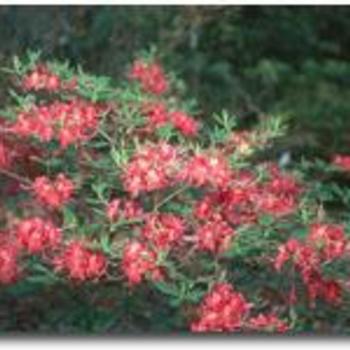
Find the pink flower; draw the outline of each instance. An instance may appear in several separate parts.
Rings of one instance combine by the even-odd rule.
[[[231,285],[227,283],[217,283],[212,288],[210,292],[203,299],[199,307],[199,319],[191,323],[191,332],[230,332],[238,330],[242,327],[243,321],[251,306],[245,299],[243,295],[235,291]]]
[[[161,127],[165,125],[168,121],[168,113],[164,104],[160,102],[150,102],[152,103],[147,103],[143,105],[142,112],[145,114],[147,118],[148,124],[152,129]]]
[[[1,168],[5,169],[9,167],[11,163],[11,154],[10,150],[6,144],[4,142],[0,141],[0,168]]]
[[[0,284],[10,284],[16,281],[18,277],[19,273],[19,268],[17,260],[18,254],[18,250],[15,244],[9,243],[11,242],[1,241],[0,244]]]
[[[126,220],[131,220],[136,219],[143,215],[143,210],[141,206],[136,201],[132,200],[128,200],[117,198],[109,202],[106,209],[106,215],[110,221],[117,221],[122,218]]]
[[[134,196],[136,196],[141,192],[148,192],[164,188],[169,186],[173,183],[179,164],[178,165],[179,160],[176,148],[162,141],[161,143],[149,145],[144,147],[135,153],[131,160],[124,170],[122,177],[123,185],[126,190]]]
[[[317,248],[321,251],[324,256],[326,260],[332,260],[340,257],[344,254],[346,246],[347,241],[346,240],[344,229],[341,225],[323,224],[317,223],[312,225],[311,225],[309,234],[308,239],[311,243],[316,245]]]
[[[178,175],[178,179],[186,182],[193,186],[200,187],[206,185],[224,188],[228,186],[230,182],[231,178],[231,172],[229,164],[227,160],[223,157],[219,155],[215,155],[197,154],[190,159],[185,166]]]
[[[140,283],[147,277],[153,280],[158,280],[164,278],[161,269],[157,265],[157,255],[154,251],[150,249],[144,244],[138,241],[134,240],[127,243],[124,248],[122,262],[122,270],[127,278],[130,285],[136,285]]]
[[[108,203],[106,210],[106,214],[108,218],[110,221],[114,221],[118,220],[119,216],[119,211],[121,203],[121,199],[114,199]]]
[[[336,166],[345,171],[349,171],[350,169],[350,156],[346,155],[338,155],[340,154],[333,156],[332,164]]]
[[[63,82],[59,76],[49,70],[47,66],[43,65],[37,65],[34,70],[33,70],[23,77],[21,84],[24,90],[28,90],[28,91],[32,90],[37,91],[42,90],[46,90],[50,92],[56,92],[60,90],[73,90],[76,86],[70,82]]]
[[[61,207],[70,200],[74,190],[74,183],[63,174],[59,174],[53,182],[45,176],[43,176],[36,178],[32,186],[34,192],[38,200],[44,204],[48,205],[53,208],[57,209]]]
[[[146,222],[142,230],[142,235],[152,243],[156,247],[159,249],[168,249],[172,245],[178,243],[183,235],[185,230],[185,226],[184,222],[181,218],[171,214],[160,213],[162,214],[155,214],[147,216]]]
[[[46,142],[56,139],[60,142],[61,147],[65,148],[71,144],[90,139],[94,134],[98,125],[99,119],[101,114],[104,109],[100,106],[77,98],[68,102],[55,101],[47,105],[34,106],[28,111],[19,113],[17,120],[11,127],[12,132],[18,135],[27,137],[32,136],[38,137],[41,141]]]
[[[199,227],[196,231],[196,236],[198,247],[199,249],[207,251],[214,253],[220,253],[228,249],[230,245],[232,238],[235,234],[234,230],[230,226],[230,225],[219,217],[220,218],[215,218],[203,225]]]
[[[277,167],[272,166],[270,169],[270,180],[261,186],[256,194],[255,202],[256,202],[258,210],[277,217],[288,215],[293,213],[297,208],[298,201],[297,200],[300,193],[301,189],[294,178],[281,173]]]
[[[30,253],[37,253],[41,252],[46,249],[51,249],[56,247],[60,244],[61,240],[61,230],[55,226],[49,221],[46,221],[38,217],[33,217],[35,218],[26,219],[20,222],[17,227],[16,231],[17,239],[19,246],[24,248]]]
[[[144,91],[157,95],[161,95],[168,90],[168,83],[162,68],[159,64],[155,63],[148,63],[138,60],[134,62],[131,70],[130,77],[131,79],[139,81]]]
[[[335,304],[336,305],[340,303],[341,302],[342,294],[342,290],[341,286],[338,281],[334,280],[325,280],[322,285],[322,295],[325,301],[331,304]]]
[[[258,331],[262,330],[265,331],[281,333],[285,333],[289,328],[287,324],[283,321],[277,318],[276,315],[272,314],[259,314],[258,316],[254,317],[249,320],[249,327],[253,329]]]
[[[186,114],[186,113],[180,111],[176,111],[169,114],[170,121],[171,121],[175,128],[182,132],[185,136],[194,136],[197,134],[199,126],[198,122],[191,117]]]
[[[75,240],[70,242],[61,255],[55,258],[54,263],[57,271],[66,271],[70,279],[81,281],[92,279],[99,279],[106,273],[107,263],[107,259],[102,253],[93,251],[85,246],[83,242],[78,240]]]

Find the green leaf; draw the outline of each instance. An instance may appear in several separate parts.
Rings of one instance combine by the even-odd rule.
[[[66,207],[63,208],[63,216],[64,226],[71,227],[75,227],[76,225],[77,227],[78,221],[73,210],[66,206]]]
[[[160,138],[168,141],[174,134],[174,129],[172,124],[168,123],[167,124],[157,129],[157,134]]]
[[[162,293],[169,296],[176,297],[179,295],[179,290],[173,285],[163,282],[158,282],[154,283],[154,285],[156,288],[157,289]]]

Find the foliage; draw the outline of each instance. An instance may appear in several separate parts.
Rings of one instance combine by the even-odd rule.
[[[15,57],[12,68],[5,70],[11,77],[12,85],[9,89],[11,100],[2,110],[0,151],[1,199],[0,279],[4,306],[1,331],[31,331],[65,333],[170,332],[311,332],[346,333],[348,320],[348,217],[334,217],[326,204],[337,195],[348,206],[349,195],[333,184],[315,180],[315,175],[346,174],[350,167],[347,156],[337,156],[331,164],[305,162],[294,169],[288,169],[289,162],[271,163],[260,156],[288,131],[282,117],[265,117],[252,130],[241,130],[241,121],[226,111],[206,116],[207,124],[194,117],[200,111],[175,75],[164,71],[154,50],[137,59],[127,70],[127,80],[116,83],[107,77],[88,74],[80,67],[74,70],[68,64],[54,61],[40,62],[40,55],[31,53],[22,59]]]

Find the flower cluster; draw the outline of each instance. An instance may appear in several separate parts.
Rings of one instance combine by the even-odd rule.
[[[151,130],[164,126],[168,121],[168,114],[167,109],[164,103],[160,102],[148,102],[142,105],[142,113],[147,117],[148,125],[153,129]]]
[[[144,278],[149,278],[155,281],[159,280],[163,278],[163,274],[161,268],[157,264],[157,254],[143,243],[136,240],[134,240],[127,243],[124,248],[122,262],[121,266],[124,274],[127,278],[129,285],[136,285],[142,282]]]
[[[270,181],[262,185],[259,190],[256,197],[256,202],[260,211],[274,216],[282,216],[290,214],[296,210],[298,202],[297,200],[301,190],[296,181],[295,178],[289,175],[282,174],[280,170],[274,166],[270,168]]]
[[[350,156],[346,155],[335,155],[332,162],[335,166],[345,171],[349,171],[350,169]]]
[[[131,79],[139,81],[144,91],[157,95],[161,95],[168,90],[168,83],[162,68],[158,63],[148,63],[138,60],[133,63],[130,75]]]
[[[65,248],[63,252],[54,258],[54,264],[57,271],[65,271],[71,279],[79,281],[92,280],[100,278],[106,273],[107,263],[106,257],[100,252],[96,252],[86,247],[82,241],[76,240],[72,240]]]
[[[44,220],[38,217],[33,217],[33,218],[22,220],[17,226],[16,232],[17,240],[19,247],[23,247],[30,253],[37,253],[41,252],[46,249],[51,248],[55,248],[60,244],[61,240],[61,230],[54,225],[51,221]]]
[[[338,303],[341,298],[342,289],[338,281],[331,279],[326,279],[322,276],[321,265],[322,261],[329,261],[340,257],[345,251],[346,244],[343,231],[339,226],[315,224],[311,226],[309,235],[306,244],[295,239],[290,239],[284,244],[279,247],[277,256],[275,257],[274,264],[275,268],[279,271],[287,261],[291,259],[294,266],[300,273],[303,281],[307,289],[311,304],[317,297],[321,297],[331,303]]]
[[[204,154],[196,154],[188,160],[187,164],[181,170],[178,176],[178,179],[187,183],[192,186],[200,187],[206,185],[217,187],[221,187],[225,188],[229,185],[231,177],[231,170],[229,165],[227,161],[223,156],[214,154],[210,155]]]
[[[15,123],[11,128],[14,133],[20,136],[35,136],[44,142],[48,142],[54,139],[58,139],[62,148],[64,148],[73,143],[90,139],[94,134],[98,125],[99,119],[103,109],[102,107],[93,103],[79,99],[75,99],[68,102],[54,102],[50,104],[38,106],[34,105],[28,111],[24,111],[19,114]]]
[[[124,170],[124,173],[122,179],[124,187],[132,196],[136,196],[141,192],[148,192],[164,188],[169,186],[173,183],[176,172],[179,165],[179,156],[176,148],[162,141],[161,143],[148,145],[136,152]]]
[[[341,225],[324,224],[316,223],[312,225],[311,224],[308,240],[318,248],[324,259],[328,261],[333,260],[340,257],[344,254],[347,242],[346,239],[344,229]]]
[[[151,214],[147,216],[145,224],[142,229],[142,233],[143,237],[150,241],[157,249],[168,249],[172,245],[178,243],[184,233],[185,229],[185,225],[183,219],[173,214],[162,213],[160,214]]]
[[[151,103],[147,103],[143,106],[142,111],[146,116],[148,121],[148,125],[151,130],[161,127],[168,123],[169,123],[176,129],[186,136],[193,136],[197,135],[199,127],[199,123],[189,115],[182,111],[178,111],[168,112],[166,107],[163,103],[159,102],[155,102]]]
[[[242,326],[245,318],[251,306],[246,300],[242,294],[235,291],[231,285],[227,283],[218,283],[213,286],[211,290],[204,298],[199,308],[199,319],[195,321],[191,324],[191,330],[194,332],[230,332],[239,330]]]
[[[121,219],[127,220],[131,220],[140,218],[143,214],[143,210],[139,203],[134,200],[128,200],[119,198],[115,198],[107,204],[106,213],[107,216],[110,221],[116,222]]]
[[[73,182],[61,173],[56,178],[53,182],[45,176],[41,176],[36,178],[32,184],[32,188],[34,192],[37,199],[44,204],[49,206],[55,209],[62,207],[65,203],[69,201],[72,196],[74,190],[74,186]]]
[[[256,222],[258,213],[256,206],[256,200],[257,188],[254,177],[251,173],[245,171],[243,172],[239,172],[232,177],[230,187],[220,190],[220,189],[207,194],[199,201],[195,204],[194,211],[194,216],[201,220],[206,220],[210,218],[219,216],[223,218],[232,225],[250,224]]]
[[[197,121],[192,118],[192,117],[181,111],[175,111],[169,114],[169,119],[173,126],[180,131],[183,135],[188,136],[196,136],[199,128],[199,125]]]
[[[4,169],[9,168],[9,167],[11,163],[10,150],[8,146],[2,141],[0,141],[0,168]]]
[[[196,236],[198,247],[199,249],[207,251],[214,253],[220,253],[228,249],[230,245],[232,238],[235,233],[229,224],[223,220],[219,216],[206,223],[198,228],[196,232]]]
[[[74,90],[76,87],[76,78],[69,81],[62,81],[58,75],[50,71],[46,65],[38,65],[33,70],[23,77],[21,84],[24,90],[32,90],[37,91],[42,90],[46,90],[50,92],[56,92],[60,90]]]
[[[272,332],[283,333],[287,332],[289,328],[287,324],[283,321],[278,318],[275,314],[259,314],[258,316],[254,317],[249,320],[249,328],[250,328],[256,331],[265,331]]]
[[[0,244],[0,284],[9,284],[15,282],[18,276],[19,272],[19,268],[17,260],[18,254],[18,250],[15,244],[9,242],[5,240],[1,239]],[[2,236],[6,234],[0,234]]]

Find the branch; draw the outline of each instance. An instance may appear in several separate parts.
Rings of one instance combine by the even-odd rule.
[[[28,184],[26,185],[31,185],[32,182],[27,178],[23,177],[20,176],[7,170],[3,169],[0,168],[0,174],[2,174],[7,177],[11,178],[21,183]]]

